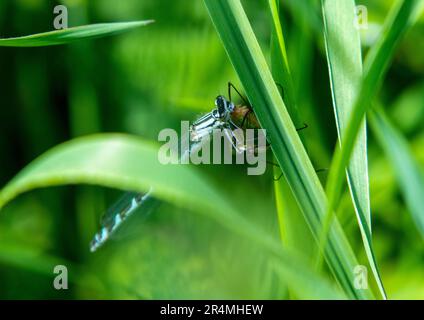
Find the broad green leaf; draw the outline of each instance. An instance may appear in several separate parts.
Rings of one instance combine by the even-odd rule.
[[[19,37],[11,38],[4,38],[0,39],[0,46],[15,47],[30,47],[51,46],[71,43],[79,40],[103,37],[123,32],[132,29],[147,25],[154,22],[153,20],[145,20],[147,21],[124,22],[95,24],[69,28],[65,29]]]
[[[266,129],[271,147],[278,162],[315,237],[319,236],[322,230],[322,222],[327,206],[325,194],[319,180],[297,133],[269,69],[250,24],[239,0],[204,0],[215,27],[223,43],[229,57],[240,79],[262,127]],[[352,274],[357,262],[352,250],[339,224],[335,222],[331,227],[329,245],[326,251],[326,258],[330,267],[339,283],[349,298],[372,298],[371,290],[355,290],[352,281]]]
[[[130,190],[147,191],[151,185],[158,194],[172,202],[178,200],[190,206],[200,205],[203,199],[201,195],[209,193],[210,199],[223,210],[229,209],[218,195],[186,166],[162,166],[157,159],[157,149],[153,144],[144,142],[131,136],[121,135],[97,135],[85,138],[76,139],[58,146],[38,158],[19,173],[0,193],[0,208],[21,193],[36,188],[59,185],[80,183],[97,184],[119,189]],[[182,177],[190,181],[187,185]]]
[[[411,152],[407,141],[398,130],[393,127],[381,109],[377,109],[370,113],[371,122],[372,128],[378,140],[388,157],[394,169],[402,193],[416,225],[422,236],[424,237],[424,208],[423,204],[424,194],[424,178],[423,174]]]
[[[355,12],[355,0],[342,0],[336,1],[322,0],[325,40],[334,111],[340,142],[343,146],[343,134],[351,115],[352,107],[359,90],[362,77],[362,63],[360,37],[358,29],[354,26]],[[370,265],[382,296],[386,297],[384,289],[379,273],[372,245],[371,226],[371,215],[369,195],[369,184],[367,154],[366,123],[364,122],[360,127],[356,143],[346,174],[349,187],[364,245]]]
[[[132,136],[117,134],[101,134],[92,136],[75,139],[55,147],[41,156],[26,167],[9,183],[0,192],[0,208],[19,195],[32,189],[71,184],[92,184],[133,191],[144,192],[152,187],[158,198],[198,212],[206,214],[227,228],[257,243],[269,253],[273,259],[278,259],[278,272],[289,282],[306,288],[305,292],[298,292],[305,298],[340,298],[344,297],[323,278],[308,268],[303,261],[294,254],[282,249],[280,243],[276,241],[265,232],[238,213],[231,203],[229,198],[213,187],[195,170],[191,166],[183,165],[161,165],[158,160],[158,147],[153,144]]]

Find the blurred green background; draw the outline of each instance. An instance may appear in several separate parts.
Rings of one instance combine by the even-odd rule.
[[[57,47],[37,48],[0,48],[0,169],[0,182],[3,186],[34,158],[56,145],[72,138],[98,132],[126,132],[156,141],[158,132],[165,127],[178,128],[181,120],[192,120],[213,107],[214,97],[226,93],[227,82],[239,83],[212,25],[202,1],[170,0],[72,0],[60,2],[68,7],[70,27],[92,23],[155,19],[154,24],[122,35]],[[126,228],[96,254],[89,253],[88,244],[97,229],[101,214],[120,192],[97,187],[75,186],[39,190],[20,196],[0,213],[0,299],[65,298],[163,298],[167,299],[214,298],[287,298],[284,286],[275,276],[271,265],[258,249],[209,219],[167,204],[141,222],[135,216]],[[304,133],[306,146],[316,168],[328,168],[337,139],[322,35],[319,1],[307,0],[281,0],[283,23],[302,121],[310,126]],[[424,298],[424,245],[400,194],[391,166],[370,133],[368,140],[374,244],[383,280],[390,298]],[[424,166],[424,18],[403,39],[378,99],[407,139],[420,165]],[[242,212],[278,237],[278,225],[275,209],[271,168],[262,177],[246,176],[244,167],[223,165],[197,167],[211,184],[225,190]],[[1,0],[0,5],[0,37],[11,37],[52,30],[56,1],[36,0]],[[265,53],[269,56],[270,22],[267,1],[245,0],[244,5]],[[363,0],[369,11],[369,29],[363,33],[364,52],[372,45],[393,1]],[[339,217],[362,262],[366,260],[349,195],[346,191]],[[67,265],[69,272],[69,290],[58,291],[53,288],[53,267],[58,264]],[[319,175],[325,183],[326,173]]]

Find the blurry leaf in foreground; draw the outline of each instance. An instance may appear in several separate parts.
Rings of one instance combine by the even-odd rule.
[[[132,136],[121,134],[100,134],[94,136],[79,138],[55,147],[35,160],[24,169],[0,191],[0,209],[10,201],[22,193],[38,188],[71,184],[92,184],[139,192],[145,192],[152,187],[157,197],[187,208],[206,214],[230,230],[257,243],[274,259],[278,259],[278,272],[283,278],[297,287],[297,293],[303,298],[340,298],[344,297],[319,275],[311,270],[308,265],[294,253],[282,250],[280,242],[271,237],[265,232],[239,214],[226,196],[218,189],[214,188],[190,166],[184,165],[161,165],[158,160],[158,147],[154,144]]]
[[[213,205],[217,210],[228,211],[233,211],[227,202],[212,188],[189,166],[161,165],[157,158],[157,148],[154,144],[132,136],[120,134],[101,134],[73,140],[55,147],[38,158],[21,171],[0,193],[0,208],[19,194],[36,188],[81,183],[100,185],[119,189],[145,192],[152,186],[155,190],[155,194],[164,199],[178,204],[184,203],[186,207]],[[209,202],[204,201],[207,194]]]
[[[17,47],[32,47],[49,46],[65,44],[80,40],[107,36],[119,33],[132,29],[147,25],[154,22],[153,20],[148,20],[144,21],[111,23],[95,24],[70,28],[48,32],[13,38],[6,38],[0,39],[0,46]]]

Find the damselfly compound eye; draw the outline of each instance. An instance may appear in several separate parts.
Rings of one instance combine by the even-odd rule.
[[[225,117],[225,116],[227,112],[227,103],[226,99],[222,96],[218,96],[216,100],[216,106],[218,110],[220,117]]]

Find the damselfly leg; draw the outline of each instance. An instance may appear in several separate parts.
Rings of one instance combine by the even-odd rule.
[[[229,82],[228,83],[228,96],[230,101],[234,101],[232,99],[231,90],[233,89],[240,97],[245,105],[249,105],[249,103],[247,100],[234,85],[233,83]],[[281,91],[280,93],[283,100],[284,100],[284,90],[282,85],[276,82],[275,83],[280,90]]]
[[[231,82],[228,82],[228,95],[229,101],[233,101],[232,99],[231,90],[233,89],[240,97],[245,105],[248,106],[249,104],[249,102],[247,100],[239,91]]]

